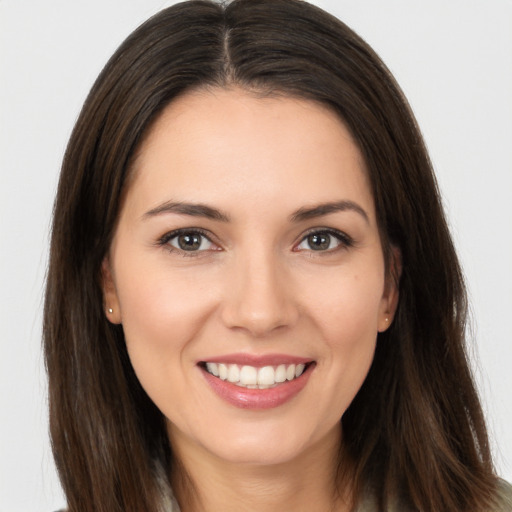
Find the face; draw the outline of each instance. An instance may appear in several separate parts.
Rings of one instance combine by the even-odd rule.
[[[134,178],[126,194],[111,249],[103,265],[105,305],[113,310],[108,319],[123,326],[130,359],[143,388],[166,417],[171,441],[177,451],[185,447],[234,463],[272,464],[295,460],[308,450],[339,438],[339,420],[364,381],[373,357],[378,332],[386,329],[396,307],[397,291],[386,277],[373,200],[361,155],[346,127],[333,112],[313,102],[285,97],[259,98],[242,90],[214,90],[189,93],[170,104],[147,135],[134,164]]]

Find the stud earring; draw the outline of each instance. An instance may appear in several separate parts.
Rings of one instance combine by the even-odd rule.
[[[111,314],[113,313],[113,309],[112,308],[108,308],[108,313]]]
[[[385,317],[385,322],[388,323],[389,323],[389,318],[387,317]]]

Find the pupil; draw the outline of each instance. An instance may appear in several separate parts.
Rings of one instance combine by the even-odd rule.
[[[200,235],[194,234],[187,234],[178,236],[178,243],[181,249],[187,251],[195,250],[199,249],[201,243],[201,239]]]
[[[308,243],[311,249],[316,250],[325,250],[329,248],[330,242],[330,236],[327,234],[313,234],[308,237]]]

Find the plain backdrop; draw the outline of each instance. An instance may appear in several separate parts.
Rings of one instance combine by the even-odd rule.
[[[0,512],[50,512],[64,505],[48,442],[44,370],[40,347],[42,297],[48,247],[48,230],[61,157],[82,103],[97,74],[121,41],[142,21],[169,3],[158,0],[0,0],[0,475]],[[511,334],[512,296],[512,1],[508,0],[319,0],[315,3],[341,18],[373,46],[394,73],[408,97],[422,129],[436,169],[453,235],[467,276],[473,315],[473,343],[470,349],[487,416],[498,470],[503,477],[512,481],[512,338]]]

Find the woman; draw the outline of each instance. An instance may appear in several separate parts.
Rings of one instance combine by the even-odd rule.
[[[45,311],[44,337],[50,386],[50,419],[54,453],[70,510],[276,510],[423,510],[427,511],[510,510],[510,491],[494,476],[483,416],[464,353],[465,292],[428,158],[413,117],[396,83],[372,50],[342,23],[304,2],[293,0],[238,0],[226,6],[200,1],[186,2],[162,11],[132,34],[110,60],[91,91],[70,140],[63,165],[55,209]]]

